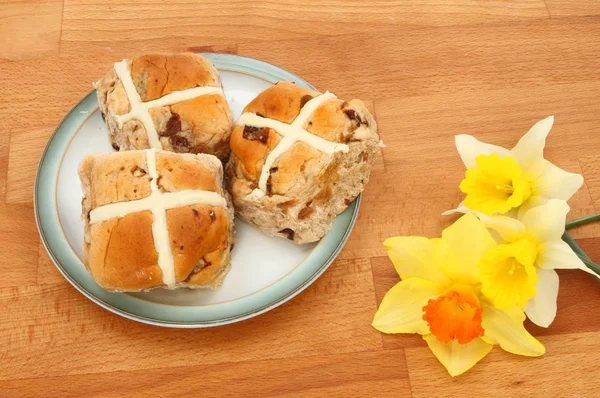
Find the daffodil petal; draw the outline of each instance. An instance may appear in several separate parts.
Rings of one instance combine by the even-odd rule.
[[[543,151],[545,146],[546,138],[550,131],[555,118],[551,116],[536,123],[519,141],[512,151],[513,155],[525,173],[533,177],[539,176],[542,172],[544,167],[543,159]]]
[[[541,175],[532,182],[532,189],[534,194],[548,198],[552,198],[566,200],[570,199],[574,194],[583,184],[583,177],[579,174],[571,173],[561,169],[544,159],[544,169]]]
[[[530,232],[541,242],[560,240],[565,230],[566,216],[570,209],[567,203],[563,200],[553,199],[542,205],[529,210],[522,216],[521,221],[529,232]]]
[[[469,210],[465,205],[463,200],[457,207],[456,209],[446,211],[441,214],[442,216],[450,215],[458,213],[460,213],[464,214],[469,212]]]
[[[552,323],[556,315],[557,309],[557,300],[559,285],[559,277],[555,270],[548,269],[538,269],[537,274],[539,279],[536,286],[537,290],[536,296],[530,299],[524,310],[528,318],[537,325],[546,328]]]
[[[449,343],[441,343],[434,335],[430,334],[422,337],[427,343],[432,352],[449,373],[453,377],[461,374],[472,368],[475,364],[485,357],[492,349],[493,345],[487,343],[483,340],[479,338],[473,340],[466,344],[459,344],[456,340]]]
[[[409,278],[398,283],[387,292],[382,301],[374,317],[372,326],[384,333],[413,333],[426,334],[430,333],[428,325],[423,319],[423,307],[426,306],[429,300],[443,294],[444,287],[433,282],[420,278]]]
[[[434,242],[429,239],[421,237],[396,237],[385,240],[384,245],[391,260],[398,274],[402,280],[413,277],[420,277],[432,281],[443,283],[448,282],[447,278],[440,268],[436,265],[434,256],[435,246]]]
[[[530,356],[542,356],[545,352],[545,348],[540,342],[527,332],[523,325],[525,318],[524,312],[516,307],[506,310],[500,310],[488,303],[483,302],[482,324],[486,338],[500,345],[503,350],[519,355]]]
[[[442,232],[442,239],[437,243],[435,253],[436,261],[443,269],[450,279],[456,282],[470,284],[477,283],[480,270],[477,266],[484,253],[497,246],[492,236],[481,221],[477,217],[471,213],[467,213],[456,221]]]
[[[479,212],[474,212],[477,216],[484,224],[488,228],[498,233],[503,240],[508,241],[512,240],[516,236],[525,231],[525,225],[518,220],[514,218],[501,215],[496,215],[488,216]]]
[[[517,209],[513,209],[513,212],[504,214],[504,215],[516,218],[521,219],[526,212],[535,207],[540,206],[547,203],[548,199],[544,197],[538,195],[536,196],[532,196]]]
[[[539,268],[548,269],[579,269],[595,276],[596,274],[585,265],[582,261],[573,251],[566,242],[559,240],[543,243],[540,247],[536,264]]]
[[[490,155],[495,153],[500,157],[510,156],[511,152],[505,148],[481,142],[474,137],[465,134],[455,136],[455,144],[461,158],[467,169],[477,168],[476,159],[479,155]]]

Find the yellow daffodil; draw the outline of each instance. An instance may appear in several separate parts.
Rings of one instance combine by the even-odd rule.
[[[458,152],[467,169],[465,178],[460,185],[461,191],[465,193],[466,197],[456,210],[444,213],[461,212],[465,213],[468,209],[475,210],[487,215],[496,214],[504,214],[513,211],[514,215],[519,214],[534,206],[545,203],[549,199],[558,199],[567,200],[581,187],[583,180],[582,175],[566,172],[544,159],[543,154],[546,139],[555,119],[551,116],[538,122],[523,136],[512,150],[481,142],[469,135],[458,135],[455,139]]]
[[[397,237],[386,240],[384,244],[397,272],[402,280],[387,292],[373,320],[373,326],[383,333],[416,333],[421,334],[433,353],[453,377],[464,373],[489,353],[495,344],[499,344],[505,351],[526,356],[541,356],[545,351],[543,345],[527,332],[523,325],[525,314],[517,307],[499,309],[481,293],[479,262],[486,253],[497,248],[497,244],[482,222],[473,214],[467,213],[444,231],[441,238],[433,239],[418,237]]]
[[[542,205],[528,210],[518,219],[500,215],[488,216],[476,212],[485,225],[497,233],[504,242],[484,255],[479,265],[481,272],[482,292],[497,308],[509,308],[516,305],[524,309],[531,321],[540,326],[548,327],[556,316],[559,279],[555,269],[580,269],[595,275],[580,259],[561,238],[565,230],[566,216],[570,209],[565,201],[553,199]]]

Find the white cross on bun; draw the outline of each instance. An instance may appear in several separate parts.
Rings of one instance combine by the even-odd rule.
[[[84,264],[99,285],[109,291],[132,292],[160,287],[173,288],[219,287],[229,270],[233,240],[233,208],[227,192],[222,188],[223,174],[221,161],[211,155],[180,154],[150,150],[87,155],[78,167],[84,194],[82,205],[85,224],[84,251]]]
[[[208,59],[192,53],[179,54],[149,54],[119,63],[95,84],[99,106],[108,128],[111,142],[115,150],[162,149],[179,153],[208,153],[225,160],[229,153],[229,138],[232,126],[232,114],[222,91],[221,79],[216,69]],[[147,131],[150,127],[139,116],[118,120],[132,111],[132,103],[152,105],[151,101],[159,104],[147,110],[154,126],[151,131]],[[163,106],[159,101],[167,96],[174,98]],[[119,64],[123,64],[121,74],[118,73]],[[128,84],[131,90],[127,91]]]
[[[380,152],[376,121],[361,100],[346,102],[338,99],[330,93],[325,94],[302,88],[290,82],[281,82],[260,93],[244,110],[231,135],[231,156],[226,168],[228,187],[232,195],[237,215],[268,235],[283,237],[298,243],[314,242],[322,238],[330,228],[334,220],[363,190],[368,181],[372,164]]]

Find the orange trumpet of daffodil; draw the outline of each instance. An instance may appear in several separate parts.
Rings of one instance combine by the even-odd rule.
[[[490,352],[496,343],[506,351],[523,356],[539,356],[545,353],[543,345],[526,331],[523,325],[525,314],[517,306],[500,309],[482,295],[479,263],[486,252],[496,248],[497,244],[482,222],[472,214],[466,214],[442,232],[442,238],[430,239],[419,237],[394,237],[383,242],[401,280],[387,292],[371,324],[382,333],[416,333],[421,334],[433,353],[452,376],[460,375],[472,367]]]

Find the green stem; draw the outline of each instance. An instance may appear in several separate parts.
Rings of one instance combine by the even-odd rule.
[[[596,221],[600,221],[600,213],[598,214],[589,216],[574,220],[566,223],[566,227],[567,229],[575,227]]]
[[[600,266],[591,261],[589,261],[586,259],[582,259],[582,262],[589,268],[594,272],[600,276]]]
[[[566,231],[562,237],[562,238],[580,258],[584,264],[594,272],[600,276],[600,266],[592,261],[576,242]]]

